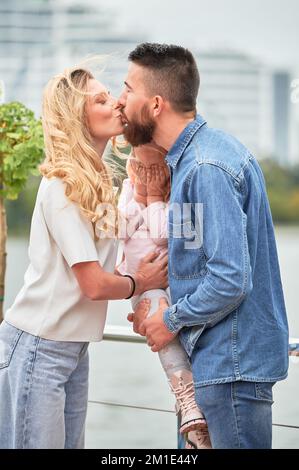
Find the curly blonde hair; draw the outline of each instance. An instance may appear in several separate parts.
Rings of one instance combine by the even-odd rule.
[[[100,224],[102,232],[108,231],[107,216],[107,211],[104,207],[112,207],[116,213],[110,217],[111,224],[116,224],[117,216],[116,200],[113,185],[113,177],[112,170],[99,156],[94,147],[92,138],[89,131],[85,109],[86,102],[89,95],[88,90],[88,80],[95,78],[90,71],[80,67],[68,69],[52,78],[45,87],[43,98],[42,117],[46,157],[39,169],[42,175],[48,178],[58,177],[64,182],[66,195],[69,200],[78,204],[84,216],[91,221],[95,231],[95,224],[102,218],[106,218],[105,223]]]

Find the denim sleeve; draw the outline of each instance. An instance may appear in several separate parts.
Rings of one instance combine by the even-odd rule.
[[[198,280],[198,285],[195,291],[187,294],[164,312],[164,321],[169,330],[177,333],[182,327],[200,325],[205,328],[209,328],[215,325],[240,305],[252,287],[251,272],[246,227],[247,218],[242,207],[242,195],[237,181],[229,174],[221,168],[215,165],[204,163],[198,165],[190,182],[189,192],[189,203],[202,203],[203,213],[203,243],[202,247],[206,260],[206,274]]]

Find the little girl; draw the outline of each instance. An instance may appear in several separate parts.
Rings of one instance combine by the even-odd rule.
[[[124,240],[124,255],[122,263],[118,267],[118,271],[122,274],[134,275],[140,259],[148,253],[157,249],[161,252],[161,256],[167,252],[167,230],[168,204],[170,189],[170,178],[168,168],[164,160],[165,152],[153,145],[134,147],[133,156],[128,159],[127,170],[129,178],[124,180],[119,202],[119,211],[125,221],[123,225],[121,236]],[[175,338],[172,342],[159,352],[160,361],[168,379],[172,390],[176,398],[176,410],[181,413],[181,421],[180,432],[185,433],[195,430],[206,430],[207,425],[204,416],[195,403],[193,379],[188,357],[180,343],[179,339]],[[132,304],[133,310],[142,299],[147,298],[151,300],[150,315],[156,312],[161,298],[165,298],[169,306],[171,302],[169,289],[154,289],[132,298]]]

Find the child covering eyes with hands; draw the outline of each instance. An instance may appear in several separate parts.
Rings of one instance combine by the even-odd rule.
[[[158,250],[163,257],[167,252],[167,230],[170,188],[170,175],[165,159],[165,150],[153,144],[134,147],[132,156],[128,159],[127,166],[128,178],[124,180],[119,202],[119,209],[124,221],[121,236],[124,241],[124,254],[122,263],[118,267],[118,271],[122,274],[134,275],[140,259],[152,251]],[[175,395],[177,412],[181,412],[181,423],[180,432],[185,433],[196,430],[205,433],[207,429],[206,421],[195,401],[193,379],[188,357],[177,336],[165,347],[159,351],[160,360],[169,382],[171,389]],[[150,290],[132,298],[132,308],[136,311],[138,304],[148,310],[148,316],[153,315],[162,304],[167,308],[171,303],[169,289],[160,289]],[[133,316],[129,314],[128,320],[133,322]]]

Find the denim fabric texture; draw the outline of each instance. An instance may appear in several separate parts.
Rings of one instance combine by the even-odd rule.
[[[84,447],[84,434],[88,395],[88,343],[82,342],[67,342],[46,340],[29,334],[15,327],[4,321],[0,326],[0,390],[1,394],[0,407],[0,449],[76,449]]]
[[[288,327],[271,213],[262,172],[257,161],[245,147],[233,137],[219,130],[210,128],[201,116],[197,115],[196,119],[186,127],[170,150],[166,158],[171,174],[171,193],[169,223],[169,281],[172,304],[164,313],[164,322],[170,331],[179,332],[181,341],[192,361],[196,366],[193,370],[195,385],[205,385],[238,381],[273,382],[286,378],[288,367]],[[177,207],[181,207],[181,219],[177,218]]]

